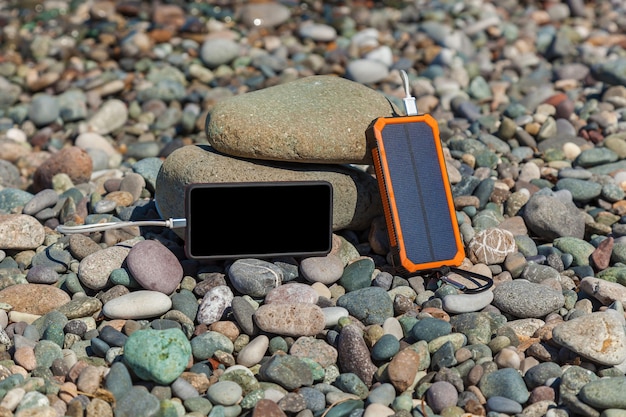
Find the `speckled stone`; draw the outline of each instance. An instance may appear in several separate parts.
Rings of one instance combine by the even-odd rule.
[[[7,250],[20,250],[35,249],[43,244],[45,236],[45,229],[37,219],[28,215],[18,214],[0,214],[0,249]]]
[[[321,308],[314,304],[298,303],[275,303],[271,304],[265,304],[259,307],[254,314],[254,319],[256,324],[261,330],[272,333],[285,336],[312,336],[321,332],[325,326],[325,317]]]
[[[377,368],[373,363],[371,359],[369,350],[363,338],[362,331],[355,325],[349,325],[341,329],[337,343],[337,349],[338,355],[337,362],[342,372],[350,372],[356,374],[366,385],[371,386],[374,374]]]
[[[169,384],[179,377],[185,368],[191,356],[191,346],[185,335],[178,329],[156,330],[146,329],[137,331],[131,334],[124,345],[124,361],[139,377],[162,384]]]
[[[62,306],[70,301],[70,296],[64,291],[56,287],[44,284],[16,284],[0,290],[0,302],[5,303],[12,306],[13,311],[37,315],[43,315]]]
[[[557,325],[552,331],[553,341],[594,362],[604,365],[616,365],[626,361],[626,336],[624,332],[623,321],[617,312],[608,310],[603,312],[597,312],[580,316]]]

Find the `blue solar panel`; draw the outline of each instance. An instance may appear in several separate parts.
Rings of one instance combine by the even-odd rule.
[[[386,212],[388,227],[393,228],[390,241],[397,240],[398,249],[409,262],[418,265],[413,269],[419,269],[419,264],[431,265],[438,262],[442,265],[458,264],[464,256],[461,245],[455,216],[451,201],[450,191],[438,137],[429,123],[410,120],[421,120],[420,116],[412,119],[406,118],[406,123],[395,120],[383,124],[377,135],[378,150],[374,153],[377,166],[377,175],[383,175],[387,178],[379,179],[381,193],[388,206]]]

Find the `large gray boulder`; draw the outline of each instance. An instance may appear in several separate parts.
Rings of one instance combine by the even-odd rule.
[[[207,118],[206,132],[209,143],[217,150],[229,155],[255,159],[309,163],[340,164],[372,164],[371,145],[366,138],[366,131],[375,118],[394,115],[394,108],[383,94],[361,84],[336,76],[322,75],[308,77],[224,99],[216,104]]]
[[[362,230],[370,226],[372,219],[382,213],[382,205],[376,181],[371,175],[356,168],[342,165],[302,164],[271,162],[231,157],[220,153],[206,145],[191,145],[178,149],[170,154],[164,162],[157,177],[156,184],[155,200],[162,218],[177,218],[184,217],[184,192],[187,185],[193,183],[258,182],[326,180],[333,186],[333,230],[345,229]],[[278,202],[283,205],[290,202]],[[179,229],[177,233],[182,234]]]

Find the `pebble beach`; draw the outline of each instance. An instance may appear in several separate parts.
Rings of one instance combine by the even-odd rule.
[[[432,417],[513,416],[540,417],[626,417],[626,3],[622,0],[496,0],[196,1],[29,0],[0,2],[0,417]],[[403,114],[403,70],[419,111],[437,121],[465,257],[459,268],[492,278],[494,287],[475,294],[465,293],[427,273],[401,274],[393,267],[382,205],[365,131],[376,118]],[[57,227],[184,217],[184,187],[193,182],[301,181],[326,180],[334,187],[332,251],[325,256],[200,261],[186,258],[182,231],[151,224],[72,234]],[[293,201],[253,201],[257,204],[298,204]]]

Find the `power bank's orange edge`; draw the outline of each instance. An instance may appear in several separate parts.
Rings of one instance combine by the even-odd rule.
[[[418,271],[438,268],[442,266],[459,266],[465,258],[465,254],[459,229],[457,224],[456,215],[445,162],[439,136],[438,124],[432,116],[426,114],[424,115],[382,118],[377,119],[372,127],[376,144],[372,152],[375,170],[382,198],[384,213],[389,234],[391,247],[397,251],[400,267],[409,273]],[[382,131],[387,124],[408,123],[423,122],[428,124],[433,131],[439,164],[445,190],[449,212],[452,222],[454,236],[458,250],[454,258],[424,263],[416,264],[409,260],[406,254],[406,247],[403,237],[399,217],[395,203],[395,196],[390,177],[384,142],[382,138]]]

